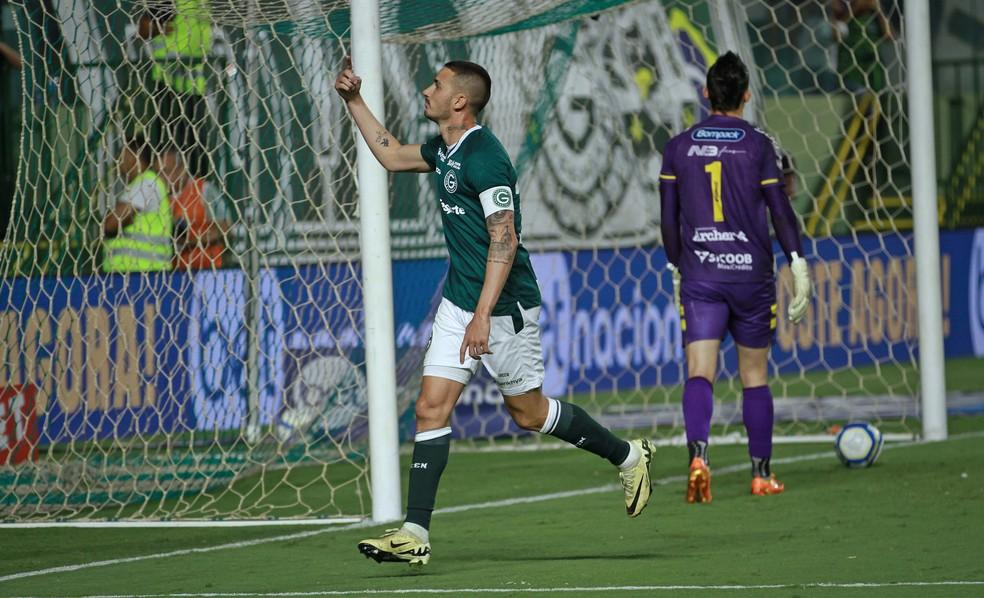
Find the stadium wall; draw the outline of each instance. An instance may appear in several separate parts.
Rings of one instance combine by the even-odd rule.
[[[139,435],[241,429],[247,410],[247,325],[258,325],[260,343],[257,391],[261,425],[275,424],[286,410],[315,405],[322,409],[328,431],[345,428],[364,415],[364,376],[353,364],[363,363],[361,272],[345,264],[263,270],[255,310],[248,314],[246,276],[239,270],[168,275],[53,277],[0,281],[0,330],[6,331],[4,368],[0,372],[0,401],[9,410],[13,396],[32,426],[4,430],[12,447],[26,434],[38,434],[41,445]],[[678,384],[682,375],[679,316],[663,292],[670,284],[662,248],[537,253],[533,256],[544,297],[542,319],[547,393],[556,396]],[[908,237],[898,240],[867,236],[816,240],[812,266],[818,292],[804,325],[794,329],[782,316],[789,295],[787,267],[781,268],[777,336],[772,360],[780,372],[814,368],[856,367],[886,361],[910,362],[906,340],[916,335],[915,269]],[[984,356],[984,229],[944,232],[941,236],[945,344],[947,357]],[[400,290],[395,313],[398,356],[414,366],[400,371],[398,384],[411,387],[418,375],[419,357],[428,342],[431,315],[446,266],[442,259],[396,261],[393,286]],[[499,393],[486,376],[476,377],[454,412],[458,436],[493,436],[511,429],[499,410]],[[734,367],[735,351],[727,343],[725,367]]]

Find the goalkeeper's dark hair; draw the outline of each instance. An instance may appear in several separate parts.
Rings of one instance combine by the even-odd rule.
[[[712,110],[716,111],[725,112],[736,110],[741,106],[743,96],[749,85],[749,71],[739,57],[734,53],[730,51],[718,58],[708,71],[706,81],[706,85]]]
[[[154,154],[152,148],[146,139],[143,134],[137,133],[127,137],[125,141],[125,146],[131,150],[136,155],[138,159],[145,168],[149,167],[153,164]]]
[[[483,67],[475,63],[467,61],[451,61],[443,65],[455,74],[455,83],[461,87],[468,99],[469,103],[473,108],[473,113],[476,117],[485,107],[491,97],[491,77]]]

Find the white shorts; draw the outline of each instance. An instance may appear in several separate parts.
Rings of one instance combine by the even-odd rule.
[[[433,324],[431,339],[424,360],[423,375],[450,379],[467,384],[482,363],[496,382],[503,395],[514,396],[542,386],[544,378],[544,368],[539,323],[540,307],[525,309],[517,306],[522,316],[522,329],[516,333],[517,323],[512,316],[493,316],[491,320],[489,344],[490,354],[483,355],[481,360],[474,360],[466,352],[464,365],[459,360],[461,346],[467,326],[474,315],[458,307],[443,297]]]

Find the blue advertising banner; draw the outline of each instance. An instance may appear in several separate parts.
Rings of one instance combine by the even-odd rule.
[[[0,386],[27,384],[37,386],[35,401],[41,444],[186,430],[193,422],[183,403],[189,395],[188,379],[181,362],[188,325],[187,299],[192,280],[186,276],[157,274],[140,277],[111,276],[65,277],[7,281],[0,285],[0,326],[4,340],[4,375]]]
[[[262,270],[252,285],[242,271],[21,279],[0,281],[1,389],[33,385],[40,444],[200,430],[234,430],[244,428],[253,395],[259,425],[272,426],[284,439],[301,430],[358,437],[365,429],[365,384],[361,271],[349,264],[333,264]],[[546,377],[543,391],[552,396],[669,386],[684,378],[680,324],[661,247],[534,254],[533,260],[543,295],[541,322]],[[864,366],[876,362],[913,363],[918,346],[915,267],[910,238],[869,236],[816,240],[810,261],[817,293],[805,321],[795,328],[783,318],[790,294],[788,267],[780,267],[774,369],[782,372]],[[949,231],[940,237],[946,356],[984,355],[984,231]],[[444,260],[404,260],[394,264],[398,384],[409,389],[415,384],[446,267]],[[514,431],[495,385],[483,373],[467,387],[453,414],[457,436],[490,436]],[[735,348],[725,343],[725,371],[735,371]],[[256,376],[249,380],[250,340],[255,343]]]

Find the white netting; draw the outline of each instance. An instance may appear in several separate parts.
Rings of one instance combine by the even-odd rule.
[[[22,138],[15,203],[2,261],[0,336],[5,342],[0,421],[8,422],[0,476],[0,511],[6,517],[262,518],[361,515],[368,511],[364,355],[353,127],[331,84],[348,46],[348,3],[260,0],[177,3],[183,18],[201,18],[212,39],[196,54],[157,56],[157,67],[193,80],[201,65],[205,94],[191,98],[154,73],[151,28],[176,28],[173,1],[47,0],[11,6],[25,63]],[[484,121],[504,143],[520,174],[524,232],[544,294],[545,392],[577,402],[614,428],[673,435],[680,432],[679,383],[683,375],[679,326],[659,241],[657,180],[664,142],[708,113],[700,92],[707,66],[725,49],[735,49],[751,65],[754,100],[745,115],[774,134],[795,165],[793,201],[805,224],[818,297],[798,330],[781,320],[773,360],[779,432],[804,433],[853,416],[905,426],[915,407],[915,296],[900,42],[882,38],[878,16],[832,13],[825,2],[600,1],[458,2],[381,2],[384,72],[385,93],[387,126],[401,141],[421,142],[436,131],[423,116],[420,92],[444,61],[469,58],[487,67],[495,83]],[[178,145],[205,186],[200,209],[217,227],[198,219],[192,236],[220,248],[221,267],[148,274],[102,274],[104,217],[125,191],[114,164],[125,142],[140,132],[156,152]],[[404,437],[410,432],[419,368],[445,266],[440,220],[426,175],[391,176],[399,395]],[[452,419],[458,437],[519,439],[490,380],[480,376],[466,391]],[[741,432],[737,380],[716,384],[718,431]],[[187,242],[191,218],[189,211],[172,222],[171,234]],[[733,345],[724,349],[724,375],[736,375]],[[779,312],[789,297],[788,271],[782,267]],[[900,40],[898,13],[888,12],[886,21]]]

